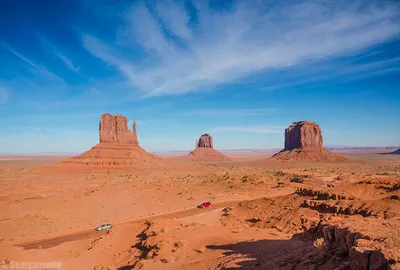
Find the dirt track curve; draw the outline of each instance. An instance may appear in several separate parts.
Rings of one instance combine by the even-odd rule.
[[[78,232],[59,236],[27,242],[15,245],[27,249],[45,249],[59,245],[66,242],[74,241],[89,238],[95,237],[105,233],[105,231],[96,231],[94,229],[90,230],[85,230]],[[218,210],[228,206],[238,201],[228,201],[214,204],[209,208],[201,209],[197,208],[193,208],[189,209],[176,211],[158,215],[150,216],[143,218],[118,223],[114,225],[131,223],[129,224],[141,223],[148,220],[159,218],[173,218],[177,219],[191,216],[199,214],[206,212]]]

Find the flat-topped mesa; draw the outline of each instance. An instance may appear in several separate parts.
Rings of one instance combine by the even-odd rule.
[[[315,122],[311,121],[298,121],[289,126],[285,131],[285,145],[284,143],[285,150],[290,150],[300,148],[300,149],[309,148],[322,148],[323,142],[322,133],[320,127]]]
[[[136,122],[133,122],[133,131],[129,130],[128,126],[128,122],[126,117],[119,115],[113,115],[106,113],[101,116],[99,128],[100,143],[108,143],[129,144],[138,145],[138,141],[136,131]]]
[[[196,141],[196,149],[197,147],[202,148],[213,148],[213,140],[211,135],[207,133],[200,136],[199,140]]]
[[[274,154],[271,158],[283,161],[308,160],[319,161],[345,161],[346,158],[337,155],[323,148],[323,141],[321,128],[314,121],[300,121],[292,123],[285,131],[285,138],[284,149],[278,153]]]

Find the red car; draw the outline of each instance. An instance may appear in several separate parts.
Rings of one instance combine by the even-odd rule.
[[[198,205],[198,208],[207,208],[211,206],[211,203],[209,202],[203,202],[202,204]]]

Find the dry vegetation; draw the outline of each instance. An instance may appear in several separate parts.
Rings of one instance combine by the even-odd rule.
[[[34,160],[21,162],[17,161],[0,163],[1,212],[0,229],[0,259],[11,261],[27,261],[50,260],[61,261],[64,269],[291,269],[386,269],[378,267],[398,267],[400,260],[400,158],[383,156],[379,159],[374,152],[358,156],[350,155],[348,162],[306,162],[284,163],[248,156],[242,162],[237,156],[233,161],[197,163],[172,158],[168,160],[172,165],[168,168],[132,171],[117,171],[113,170],[80,172],[66,171],[45,173],[42,158],[36,165]],[[111,223],[115,226],[107,233],[95,232],[93,227],[104,223]],[[196,205],[204,201],[212,201],[210,209],[196,209]],[[24,245],[19,244],[31,241],[38,244]],[[45,242],[50,236],[59,239]],[[56,237],[70,235],[65,240]]]

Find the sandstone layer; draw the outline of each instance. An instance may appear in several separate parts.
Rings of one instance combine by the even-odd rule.
[[[99,143],[87,151],[78,156],[70,158],[70,159],[61,163],[62,166],[74,165],[76,167],[99,169],[119,169],[124,170],[154,167],[165,162],[156,156],[145,151],[139,144],[136,131],[136,122],[133,122],[133,130],[129,130],[127,118],[120,115],[113,115],[106,113],[101,116],[99,128]]]
[[[201,135],[199,139],[196,144],[196,149],[197,147],[202,148],[213,148],[213,140],[211,135],[207,133],[202,135]]]
[[[301,121],[299,122],[295,122],[291,125],[285,130],[285,150],[290,150],[298,148],[303,148],[301,149],[310,148],[322,148],[323,142],[322,133],[320,127],[315,122],[311,121]]]
[[[323,140],[321,128],[314,121],[298,121],[289,126],[285,131],[285,138],[284,149],[272,157],[272,158],[284,161],[301,160],[328,161],[342,161],[346,160],[345,158],[332,153],[323,147]]]
[[[207,133],[202,135],[201,135],[199,139],[196,141],[196,148],[188,154],[188,159],[194,161],[227,161],[231,160],[230,158],[217,151],[213,148],[213,140],[211,135]]]
[[[400,215],[399,182],[398,177],[379,177],[375,178],[367,178],[361,181],[344,185],[338,184],[328,187],[327,186],[300,188],[294,194],[244,201],[225,209],[221,221],[224,225],[235,229],[244,224],[261,229],[273,228],[279,231],[292,234],[292,239],[299,238],[314,241],[314,246],[307,246],[305,241],[303,248],[290,256],[284,255],[280,260],[292,265],[290,268],[277,268],[265,265],[258,265],[260,269],[345,269],[353,270],[390,269],[400,269],[395,266],[400,260],[400,237],[398,224]],[[259,259],[259,263],[263,261]]]
[[[119,115],[113,115],[106,113],[101,116],[99,128],[100,143],[110,143],[129,144],[133,144],[138,145],[138,142],[136,132],[136,122],[133,122],[133,129],[131,132],[128,127],[128,122],[126,117]]]

